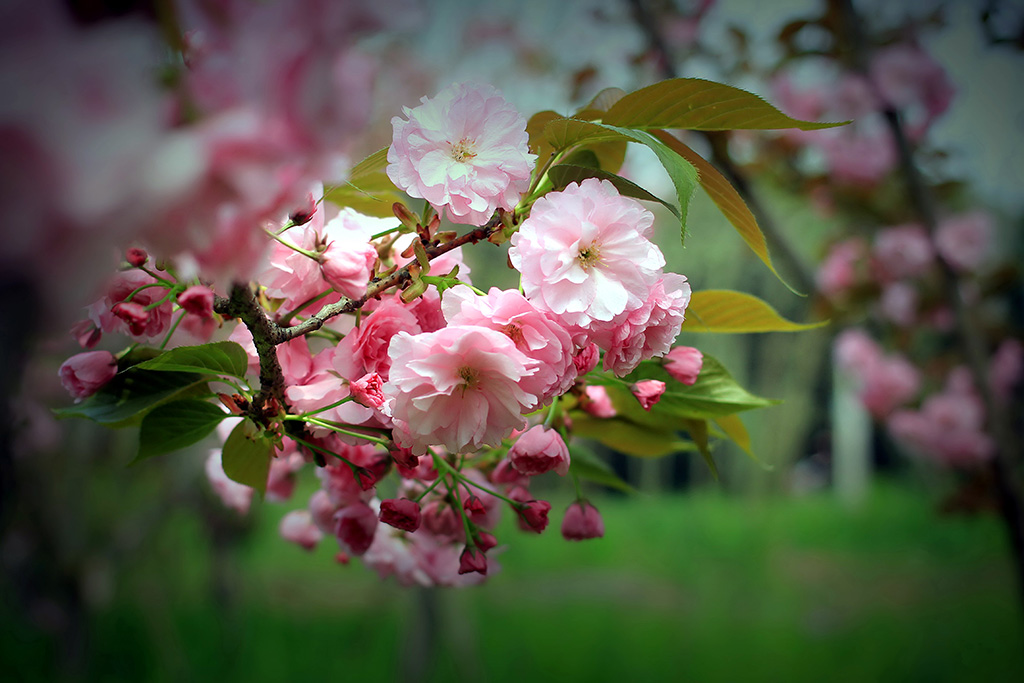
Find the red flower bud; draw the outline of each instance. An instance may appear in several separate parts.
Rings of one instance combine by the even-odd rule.
[[[458,572],[460,575],[475,572],[486,575],[487,571],[487,560],[485,554],[478,548],[473,546],[467,545],[462,553],[460,557],[460,564]]]
[[[646,411],[650,411],[655,404],[659,401],[666,388],[666,384],[658,380],[642,380],[632,385],[631,390],[634,395]]]
[[[131,334],[138,336],[145,334],[146,330],[146,326],[150,315],[143,305],[133,302],[121,302],[113,305],[111,309],[112,314],[124,321],[128,324]]]
[[[415,501],[407,499],[388,499],[381,502],[380,521],[396,528],[410,532],[414,532],[419,528],[421,520],[421,510],[419,504]]]
[[[604,524],[599,512],[595,507],[588,503],[580,501],[572,504],[568,507],[562,521],[561,532],[565,539],[575,541],[604,537]]]
[[[129,264],[135,268],[139,268],[145,264],[148,259],[148,254],[144,249],[137,247],[131,247],[126,252],[126,259]]]
[[[177,301],[181,308],[191,314],[204,318],[209,318],[213,316],[214,293],[207,287],[197,285],[188,288],[178,295]]]

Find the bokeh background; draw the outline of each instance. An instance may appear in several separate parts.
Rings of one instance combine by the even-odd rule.
[[[1024,676],[1024,608],[1003,523],[974,478],[905,453],[868,420],[837,411],[830,350],[838,325],[796,334],[696,335],[679,338],[724,362],[745,387],[784,403],[744,417],[761,464],[726,443],[714,450],[722,476],[716,482],[695,453],[638,459],[603,451],[602,456],[638,493],[588,487],[607,524],[604,539],[568,544],[553,526],[542,536],[520,534],[506,514],[499,537],[509,541],[500,568],[483,586],[461,590],[409,588],[379,579],[357,562],[340,566],[328,541],[311,554],[278,538],[277,523],[292,506],[256,503],[245,517],[223,507],[201,472],[210,444],[128,468],[138,435],[51,417],[50,409],[70,403],[57,381],[57,368],[72,349],[62,321],[44,321],[23,356],[14,345],[5,356],[16,426],[5,456],[0,547],[0,664],[6,680],[180,681],[184,680],[279,681],[347,677],[368,680],[661,680],[1012,681]],[[726,81],[774,100],[773,78],[784,56],[778,34],[798,18],[820,16],[832,5],[812,0],[517,2],[399,2],[393,28],[370,41],[378,59],[374,125],[355,147],[354,156],[388,144],[391,116],[455,80],[492,82],[526,115],[544,108],[568,114],[606,87],[633,89],[673,73]],[[1024,5],[1013,1],[911,2],[855,2],[868,34],[909,35],[943,67],[956,94],[929,131],[931,179],[959,183],[972,203],[996,215],[998,260],[1021,264],[1024,159]],[[667,213],[660,215],[659,241],[671,270],[685,274],[695,289],[735,289],[758,294],[791,320],[851,319],[813,293],[815,270],[831,244],[862,218],[821,207],[820,193],[781,170],[788,160],[754,135],[730,139],[726,150],[757,200],[781,273],[810,296],[796,296],[760,264],[704,195],[693,200],[684,248]],[[120,14],[159,17],[158,3],[68,2],[84,24]],[[467,254],[476,287],[515,282],[500,249]],[[630,151],[624,172],[658,195],[672,194],[659,166],[641,151]],[[865,444],[840,476],[833,436],[837,421],[854,420]],[[1017,274],[1001,312],[1007,328],[1020,334],[1021,284]],[[572,496],[554,476],[536,485],[561,512]],[[25,315],[9,288],[5,293],[5,327]],[[295,498],[304,501],[318,484],[306,471]],[[864,203],[887,187],[866,189]]]

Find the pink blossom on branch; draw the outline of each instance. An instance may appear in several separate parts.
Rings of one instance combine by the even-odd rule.
[[[513,429],[524,425],[523,413],[536,406],[537,398],[520,388],[520,382],[536,372],[537,362],[524,355],[507,336],[491,329],[457,325],[418,335],[401,332],[391,340],[389,354],[392,364],[390,377],[383,391],[393,399],[391,405],[397,443],[421,454],[431,445],[443,445],[452,453],[474,450],[486,445],[496,445]]]
[[[394,131],[393,142],[389,150],[387,174],[395,184],[411,196],[425,199],[440,212],[444,211],[455,223],[480,224],[486,222],[497,208],[513,209],[528,188],[536,156],[529,153],[525,119],[491,86],[460,83],[448,87],[433,98],[423,98],[421,105],[413,109],[405,108],[404,113],[408,120],[395,116],[392,121]]]
[[[666,262],[661,252],[651,241],[653,216],[635,200],[621,196],[610,182],[587,178],[581,184],[571,183],[562,192],[552,192],[536,201],[529,217],[511,239],[510,261],[522,274],[522,284],[525,294],[535,305],[551,313],[564,324],[586,328],[596,321],[610,322],[617,316],[642,306]]]

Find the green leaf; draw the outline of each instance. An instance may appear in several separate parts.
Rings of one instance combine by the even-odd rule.
[[[398,189],[386,174],[388,148],[383,148],[365,158],[353,167],[346,181],[337,186],[326,189],[325,199],[341,207],[349,207],[363,214],[383,218],[394,218],[393,203],[405,200],[405,195]]]
[[[228,375],[244,378],[248,365],[248,358],[243,348],[235,342],[225,341],[201,345],[174,348],[154,358],[138,364],[134,368],[152,371],[170,372],[194,372],[217,375]]]
[[[680,439],[672,422],[663,421],[655,424],[641,424],[621,414],[613,418],[596,418],[583,411],[572,411],[572,434],[582,438],[594,439],[619,452],[638,457],[659,457],[686,450],[692,449],[692,445]],[[609,387],[609,395],[613,394],[614,388]],[[627,396],[635,402],[634,398],[626,392]]]
[[[708,424],[706,420],[694,419],[687,419],[682,421],[683,425],[689,433],[691,438],[705,461],[716,481],[719,479],[719,472],[709,449],[708,436]]]
[[[701,186],[745,242],[777,278],[785,284],[791,291],[795,291],[780,276],[772,263],[765,238],[754,216],[736,189],[715,167],[674,136],[663,130],[656,130],[651,133],[669,148],[684,158],[698,170]]]
[[[148,412],[142,420],[139,437],[139,450],[134,462],[184,448],[206,437],[228,414],[211,402],[195,399],[184,399],[163,404]]]
[[[59,418],[76,417],[88,419],[113,428],[133,426],[139,423],[145,413],[166,402],[177,399],[202,397],[210,394],[207,384],[209,377],[193,372],[149,372],[135,367],[119,373],[97,393],[77,405],[55,411]]]
[[[644,379],[656,379],[666,383],[666,391],[649,413],[656,421],[671,418],[715,419],[721,416],[776,404],[780,401],[759,397],[752,394],[738,384],[719,361],[705,353],[703,357],[703,366],[695,384],[688,386],[677,381],[663,368],[660,361],[645,361],[632,373],[621,380],[606,373],[592,373],[588,379],[591,383],[606,385],[610,391]]]
[[[260,429],[251,420],[243,420],[233,430],[224,444],[222,455],[222,466],[226,475],[235,482],[249,486],[259,492],[262,497],[265,493],[271,460],[272,445],[270,440],[265,437]]]
[[[601,459],[591,450],[582,444],[574,443],[569,449],[571,459],[570,472],[574,474],[581,479],[600,484],[627,493],[635,493],[635,489],[619,477],[606,462]]]
[[[683,129],[717,131],[743,129],[755,129],[759,130],[795,128],[803,130],[812,130],[835,127],[845,123],[825,123],[801,121],[787,116],[757,95],[731,86],[695,78],[678,78],[663,81],[623,96],[610,107],[603,118],[604,122],[614,126],[645,129]]]
[[[781,317],[769,304],[750,294],[728,290],[704,290],[693,293],[686,311],[686,318],[682,326],[683,331],[692,332],[737,333],[785,332],[814,329],[827,325],[828,321],[803,324],[792,322]]]
[[[775,469],[770,465],[766,464],[757,457],[753,450],[750,436],[746,429],[744,424],[738,414],[717,417],[715,422],[725,435],[736,444],[752,459],[765,469],[770,470]]]
[[[546,127],[550,122],[564,118],[556,112],[550,110],[546,110],[534,114],[527,123],[526,129],[529,140],[529,148],[533,153],[538,155],[538,164],[542,166],[555,151],[553,146],[547,139],[545,132]]]
[[[667,172],[675,187],[681,227],[681,240],[685,238],[685,224],[689,203],[699,183],[698,172],[691,163],[646,131],[616,127],[601,123],[584,121],[573,119],[560,119],[549,122],[545,128],[545,134],[548,140],[556,149],[563,150],[575,145],[609,141],[628,141],[643,144],[653,151]]]
[[[620,176],[595,168],[579,165],[560,164],[552,167],[549,172],[549,176],[553,184],[555,190],[561,190],[573,181],[578,183],[587,178],[596,178],[610,181],[622,195],[642,200],[657,202],[668,208],[678,219],[680,213],[675,206],[654,195],[638,185]]]

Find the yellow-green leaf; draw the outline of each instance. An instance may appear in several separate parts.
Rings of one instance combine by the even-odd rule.
[[[664,144],[689,162],[698,171],[700,184],[709,197],[733,226],[745,242],[780,281],[782,280],[772,263],[765,238],[754,216],[738,192],[726,178],[711,164],[674,136],[663,130],[656,130],[651,133]]]
[[[257,490],[261,496],[265,494],[270,465],[272,448],[271,443],[251,420],[242,420],[231,432],[222,449],[222,466],[225,474],[234,481]]]
[[[349,207],[367,215],[384,218],[395,216],[391,206],[397,201],[401,201],[406,197],[392,182],[386,173],[388,148],[383,148],[365,158],[352,168],[347,180],[337,186],[326,189],[325,199],[343,207]]]
[[[686,313],[686,317],[681,330],[691,332],[738,333],[782,332],[807,330],[827,325],[828,321],[804,324],[792,322],[780,316],[769,304],[750,294],[729,290],[703,290],[692,294]]]
[[[706,420],[700,419],[683,419],[682,423],[705,461],[715,479],[718,480],[719,476],[718,470],[710,451],[708,443],[708,424]]]
[[[611,107],[603,118],[604,123],[622,127],[648,129],[690,129],[695,130],[776,129],[797,128],[803,130],[813,130],[833,127],[845,124],[801,121],[787,116],[759,96],[731,86],[695,78],[677,78],[663,81],[625,95]]]

